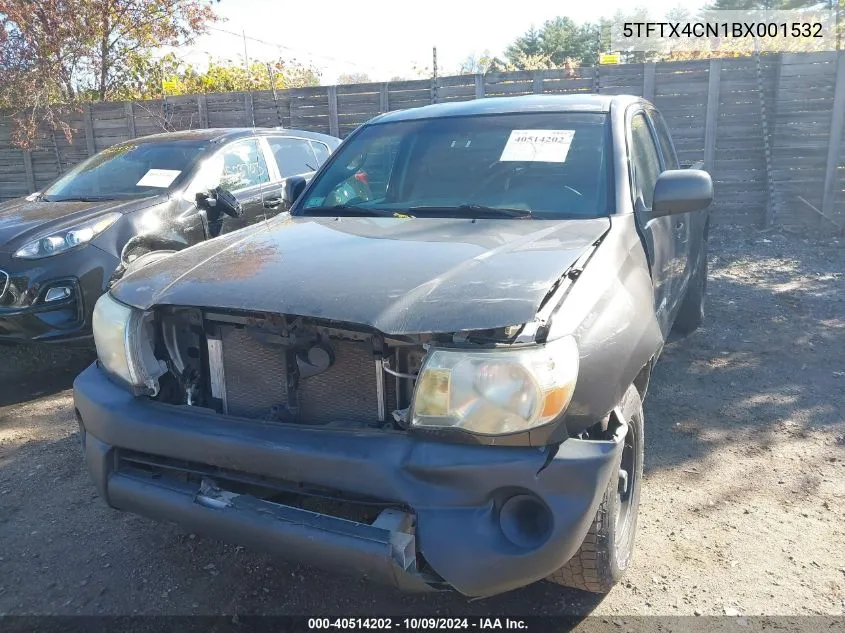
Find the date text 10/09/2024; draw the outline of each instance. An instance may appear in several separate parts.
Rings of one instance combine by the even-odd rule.
[[[330,630],[334,629],[353,630],[396,630],[405,631],[428,630],[528,630],[528,624],[524,619],[487,617],[469,618],[415,617],[397,618],[309,618],[307,625],[309,630]]]

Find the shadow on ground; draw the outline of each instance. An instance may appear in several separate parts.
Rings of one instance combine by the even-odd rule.
[[[845,286],[845,244],[820,244],[774,234],[735,240],[725,231],[720,231],[711,244],[711,273],[708,288],[708,314],[704,327],[688,337],[668,343],[656,368],[646,403],[647,471],[673,468],[701,461],[740,439],[750,442],[748,450],[767,450],[775,441],[842,424],[845,419]]]
[[[51,395],[70,388],[76,375],[94,360],[95,354],[93,347],[64,348],[57,346],[18,344],[2,344],[0,348],[0,407],[16,404]]]

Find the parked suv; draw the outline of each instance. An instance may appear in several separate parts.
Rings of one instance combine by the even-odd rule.
[[[292,176],[310,177],[340,142],[338,138],[316,133],[283,129],[209,129],[153,135],[112,146],[75,167],[44,191],[0,205],[0,341],[63,341],[91,338],[91,314],[97,299],[126,269],[221,234],[253,224],[287,209],[282,191],[286,179]]]
[[[642,406],[651,373],[671,329],[691,332],[702,320],[707,271],[707,208],[714,194],[709,174],[680,168],[664,121],[649,102],[631,96],[578,96],[487,99],[389,113],[371,120],[347,139],[307,185],[300,179],[290,183],[291,212],[264,225],[203,244],[131,272],[97,303],[93,324],[99,360],[75,379],[74,394],[87,464],[99,493],[109,505],[306,562],[338,567],[411,590],[452,588],[468,596],[489,596],[544,579],[595,592],[607,592],[631,563],[642,479],[645,424]]]

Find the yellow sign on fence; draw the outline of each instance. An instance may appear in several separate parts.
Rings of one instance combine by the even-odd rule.
[[[620,53],[601,53],[600,56],[599,63],[602,65],[618,65],[620,62]]]

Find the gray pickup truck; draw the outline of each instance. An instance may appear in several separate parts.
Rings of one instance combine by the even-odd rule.
[[[714,192],[707,172],[680,168],[666,124],[651,103],[631,96],[521,96],[436,105],[380,115],[354,131],[308,183],[289,177],[283,191],[292,211],[134,269],[96,304],[93,326],[99,360],[75,379],[75,402],[88,469],[101,496],[111,506],[298,560],[389,582],[407,590],[452,589],[468,596],[489,596],[544,579],[594,592],[607,592],[631,562],[642,478],[644,435],[643,401],[651,372],[672,329],[689,333],[701,323],[707,275],[708,208]]]

